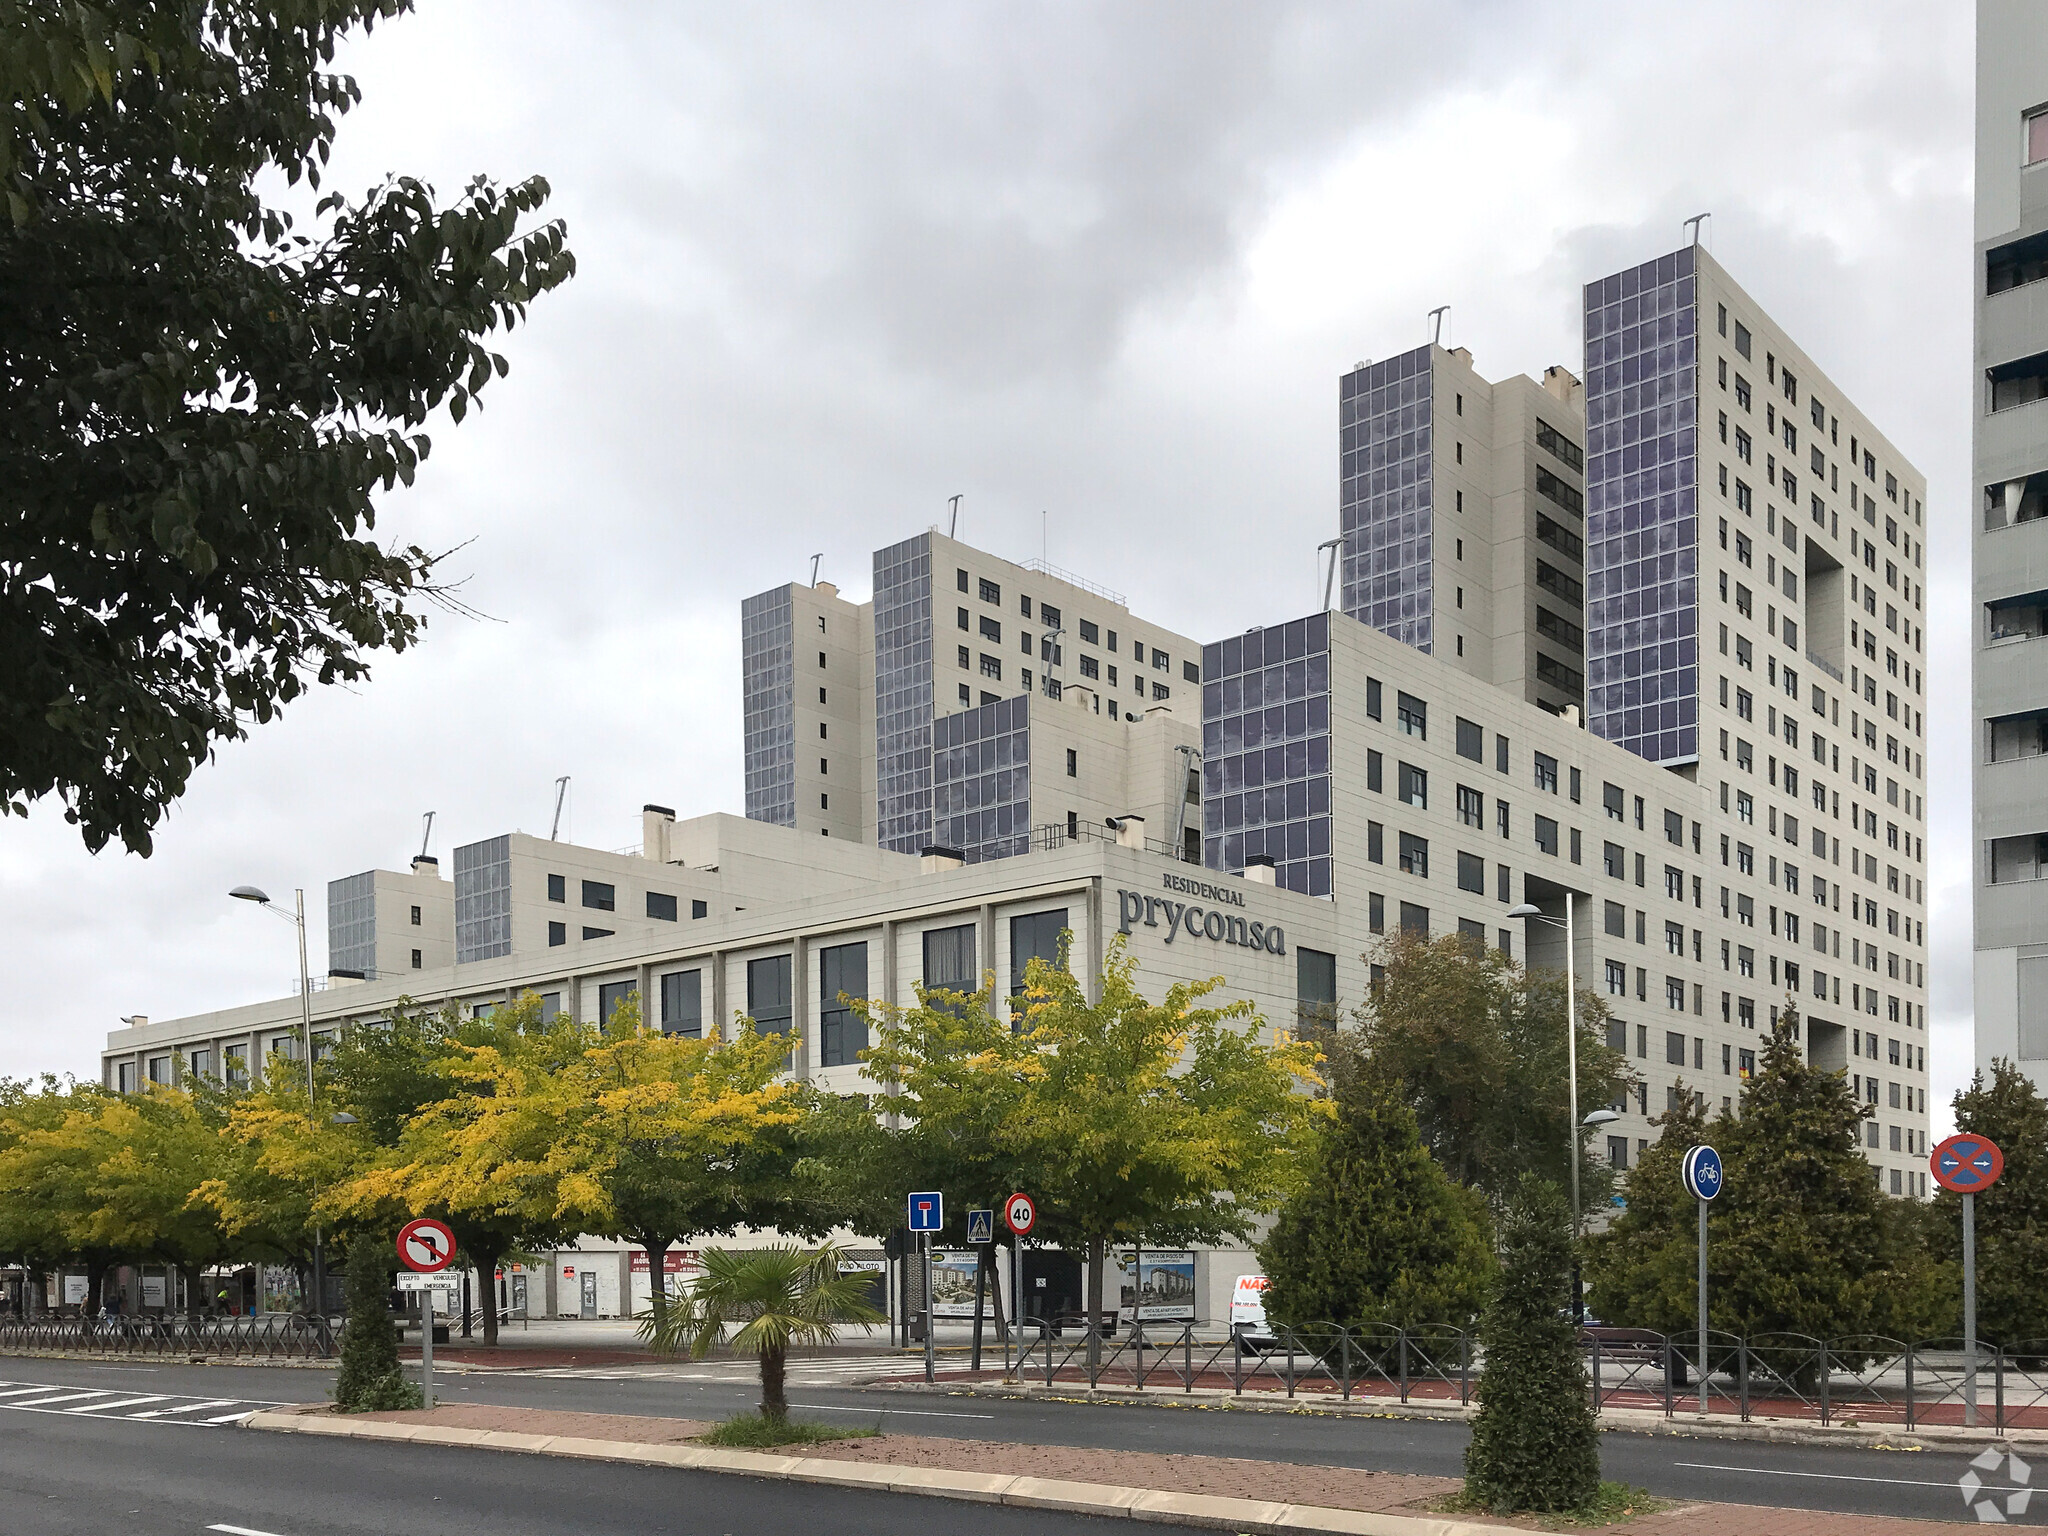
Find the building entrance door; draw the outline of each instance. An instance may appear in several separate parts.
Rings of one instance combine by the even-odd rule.
[[[580,1316],[585,1319],[595,1319],[598,1314],[598,1278],[595,1272],[586,1269],[579,1276],[581,1291]]]

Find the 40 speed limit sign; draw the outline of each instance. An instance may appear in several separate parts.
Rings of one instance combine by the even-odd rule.
[[[1036,1223],[1036,1205],[1028,1195],[1020,1192],[1009,1196],[1003,1209],[1003,1219],[1006,1226],[1012,1233],[1020,1237],[1028,1235]]]

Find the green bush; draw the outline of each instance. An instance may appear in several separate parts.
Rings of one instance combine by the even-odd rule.
[[[1556,1188],[1532,1174],[1523,1176],[1508,1205],[1501,1229],[1501,1271],[1479,1332],[1485,1362],[1477,1391],[1481,1405],[1466,1456],[1466,1496],[1473,1504],[1499,1513],[1568,1511],[1591,1506],[1600,1491],[1598,1433],[1574,1325],[1567,1316],[1568,1278],[1572,1254],[1567,1203]]]
[[[398,1356],[398,1338],[388,1313],[388,1273],[384,1257],[387,1249],[370,1235],[360,1234],[350,1243],[347,1267],[347,1318],[334,1397],[339,1410],[350,1413],[420,1408],[423,1401],[420,1387],[404,1378]]]
[[[698,1439],[704,1444],[729,1448],[752,1448],[799,1444],[811,1444],[875,1436],[876,1429],[844,1428],[767,1417],[758,1413],[746,1413],[720,1423]]]

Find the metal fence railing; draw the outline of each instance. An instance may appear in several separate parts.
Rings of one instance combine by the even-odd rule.
[[[32,1353],[51,1352],[157,1356],[196,1355],[275,1358],[316,1358],[334,1354],[343,1329],[334,1320],[297,1313],[275,1313],[244,1317],[133,1317],[0,1319],[0,1353]]]
[[[1671,1417],[1697,1415],[1806,1420],[1825,1424],[1974,1425],[1999,1430],[2048,1427],[2048,1340],[1978,1345],[1974,1365],[1959,1338],[1909,1342],[1875,1335],[1825,1340],[1794,1334],[1737,1335],[1710,1331],[1703,1373],[1697,1335],[1592,1326],[1578,1335],[1595,1410],[1641,1408]],[[1254,1336],[1197,1337],[1197,1324],[1136,1323],[1117,1337],[1089,1338],[1086,1326],[1054,1330],[1074,1320],[1027,1320],[1012,1373],[1026,1383],[1166,1391],[1278,1392],[1287,1397],[1469,1405],[1475,1401],[1484,1362],[1476,1331],[1447,1324],[1271,1327]]]

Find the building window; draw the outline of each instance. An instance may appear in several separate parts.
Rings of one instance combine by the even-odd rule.
[[[610,1026],[618,1009],[637,997],[637,984],[631,981],[600,983],[599,990],[599,1022],[601,1026]]]
[[[1459,755],[1475,762],[1483,761],[1483,729],[1478,723],[1460,718],[1455,721],[1456,737],[1456,749]]]
[[[1558,823],[1552,818],[1538,816],[1534,817],[1535,843],[1542,852],[1554,856],[1558,853]]]
[[[1299,1026],[1333,1028],[1338,1022],[1336,982],[1336,959],[1335,954],[1297,946],[1297,1005]]]
[[[581,931],[582,939],[588,941],[613,936],[615,931],[588,926],[584,926]]]
[[[2048,110],[2030,113],[2024,120],[2024,165],[2031,166],[2048,160]]]
[[[1424,740],[1427,736],[1427,724],[1426,703],[1403,692],[1397,692],[1397,726],[1402,732]]]
[[[423,968],[423,952],[416,948],[410,951],[411,969],[418,970]]]
[[[1428,840],[1406,833],[1400,833],[1398,859],[1400,871],[1424,878],[1428,877]]]
[[[1605,984],[1609,995],[1626,997],[1627,992],[1627,967],[1625,963],[1607,959],[1604,963]],[[1623,1026],[1617,1023],[1615,1027],[1620,1030]]]
[[[660,1024],[663,1033],[695,1038],[702,1037],[702,974],[700,969],[665,973],[659,978]]]
[[[583,879],[581,883],[581,900],[584,908],[605,911],[615,910],[615,888],[612,884]]]
[[[1474,789],[1462,785],[1457,787],[1457,817],[1460,824],[1476,828],[1484,828],[1484,794]]]
[[[748,1014],[760,1035],[789,1034],[793,1020],[792,973],[792,956],[778,955],[748,961],[747,967]]]
[[[857,1063],[859,1053],[869,1047],[867,1020],[850,1002],[867,998],[867,944],[863,942],[822,948],[819,952],[821,1065],[829,1067]]]
[[[1399,924],[1402,932],[1426,938],[1429,932],[1429,909],[1424,906],[1403,902],[1399,906]]]
[[[418,905],[411,905],[410,910],[410,926],[422,926],[422,908]]]
[[[1002,665],[999,658],[983,652],[979,657],[979,667],[980,675],[995,680],[1000,680],[1002,676]]]
[[[1060,944],[1062,933],[1069,927],[1066,908],[1012,917],[1010,925],[1011,998],[1020,998],[1025,991],[1029,961],[1034,958],[1042,959],[1052,966],[1060,963]],[[1021,1024],[1021,1007],[1017,1022]]]
[[[999,584],[985,578],[980,578],[978,588],[979,596],[982,601],[993,604],[1000,604],[1001,598],[1001,590]]]
[[[1620,879],[1625,878],[1625,852],[1621,846],[1607,841],[1603,846],[1603,867],[1605,874],[1611,878]]]
[[[1399,765],[1399,798],[1403,803],[1418,808],[1427,809],[1427,772],[1404,762]]]
[[[927,930],[922,934],[923,984],[927,991],[942,991],[973,994],[980,990],[981,980],[976,964],[976,930],[972,924]]]
[[[678,921],[678,903],[676,895],[648,891],[645,897],[647,918],[672,922]]]
[[[1558,765],[1556,759],[1540,752],[1534,755],[1534,785],[1541,791],[1556,794],[1558,786]]]
[[[1459,852],[1457,856],[1457,882],[1459,889],[1483,895],[1485,890],[1484,870],[1485,864],[1482,858],[1474,854]]]
[[[136,1089],[136,1064],[132,1061],[116,1063],[115,1076],[116,1091],[123,1094],[133,1093]]]
[[[547,899],[552,902],[566,903],[566,879],[564,875],[551,873],[547,877]]]

